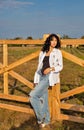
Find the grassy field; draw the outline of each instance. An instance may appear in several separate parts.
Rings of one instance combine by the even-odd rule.
[[[0,130],[37,130],[39,129],[37,125],[35,117],[33,117],[30,115],[23,113],[12,111],[7,110],[3,109],[0,109]],[[61,92],[64,92],[69,90],[80,86],[84,84],[84,68],[69,61],[65,59],[63,59],[63,62],[64,66],[60,76],[61,78]],[[32,53],[32,52],[36,52],[36,51],[41,49],[41,46],[32,46],[34,47],[28,46],[30,47],[9,47],[8,54],[9,61],[7,62],[10,64],[15,61],[16,61],[21,58]],[[33,82],[33,79],[34,73],[36,69],[38,61],[38,56],[37,58],[23,64],[15,68],[14,69],[14,70],[32,82]],[[84,130],[84,125],[82,124],[66,121],[62,121],[64,122],[57,122],[50,124],[51,130]],[[9,77],[9,93],[12,94],[24,96],[28,95],[27,94],[30,90],[28,87],[18,81],[17,82],[15,89],[13,89],[15,79],[10,76]],[[81,46],[77,48],[61,48],[64,50],[82,59],[84,59],[84,47],[81,47]],[[82,94],[79,94],[70,98],[71,99],[65,99],[64,101],[71,103],[82,105],[84,105],[84,93],[80,93]],[[24,104],[13,102],[6,101],[0,100],[0,102],[5,102],[11,104],[11,103],[16,105],[25,106],[26,106],[27,108],[28,104]],[[3,75],[0,75],[0,92],[3,93]],[[84,117],[84,114],[82,113],[74,113],[70,111],[62,111],[62,112],[75,115],[79,115],[83,117]],[[0,48],[0,61],[2,64],[2,48]]]

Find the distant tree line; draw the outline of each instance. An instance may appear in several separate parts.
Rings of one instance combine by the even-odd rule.
[[[12,40],[15,40],[24,39],[21,37],[17,37]],[[26,39],[32,40],[33,39],[32,36],[28,36]]]
[[[69,36],[64,34],[61,38],[64,39],[74,39],[70,37]],[[84,39],[84,35],[80,37],[80,39]]]
[[[84,36],[82,36],[81,39],[84,39]]]
[[[64,39],[74,39],[70,37],[69,36],[65,34],[61,37],[59,38]],[[24,44],[26,45],[18,44],[11,44],[8,46],[14,46],[12,47],[17,46],[25,46],[25,47],[29,45]],[[10,40],[20,40],[24,38],[21,37],[16,37],[13,39]],[[33,40],[33,37],[31,36],[29,36],[25,39],[28,40]],[[84,39],[84,35],[79,38]],[[43,38],[38,38],[41,39]],[[84,46],[84,45],[83,44],[83,46]]]
[[[74,39],[69,36],[65,34],[60,38],[63,39]],[[11,40],[19,40],[24,38],[21,37],[15,37],[15,38]],[[31,36],[29,36],[25,39],[28,40],[33,40],[33,37]],[[79,38],[84,39],[84,35]],[[39,37],[39,39],[40,39],[40,38]]]

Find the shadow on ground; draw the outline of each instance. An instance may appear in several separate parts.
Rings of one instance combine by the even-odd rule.
[[[39,128],[36,121],[35,117],[30,117],[29,119],[25,121],[21,124],[18,126],[18,124],[15,126],[13,126],[9,129],[12,130],[39,130]]]
[[[58,130],[56,129],[60,130],[64,130],[60,123],[59,122],[55,122],[51,123],[44,128],[39,127],[39,126],[36,121],[36,118],[32,116],[33,117],[31,117],[27,120],[22,123],[18,126],[13,126],[9,129],[12,130]]]

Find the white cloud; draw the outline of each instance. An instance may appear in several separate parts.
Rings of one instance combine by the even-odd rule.
[[[17,0],[0,0],[0,8],[18,8],[23,6],[34,5],[34,3],[32,2],[28,2]]]

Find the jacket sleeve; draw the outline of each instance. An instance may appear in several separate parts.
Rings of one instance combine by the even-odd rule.
[[[63,68],[63,59],[61,51],[59,49],[58,58],[58,63],[55,68],[55,71],[53,72],[58,72],[62,70]]]
[[[39,64],[43,54],[42,50],[39,55],[39,59],[38,64]]]
[[[39,64],[41,59],[42,54],[42,50],[39,55],[38,62],[37,70],[36,71],[34,75],[34,83],[38,83],[40,78],[40,75],[37,73],[39,68]]]
[[[40,76],[37,72],[36,70],[34,77],[34,83],[39,83],[40,77]]]

